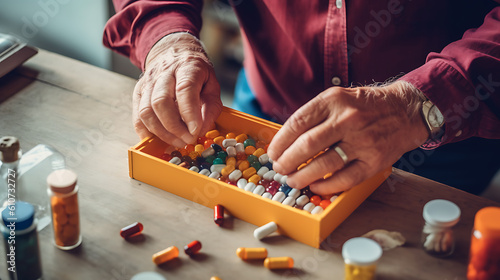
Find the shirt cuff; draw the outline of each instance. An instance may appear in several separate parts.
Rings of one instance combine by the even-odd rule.
[[[443,136],[440,141],[435,141],[427,142],[421,147],[425,149],[433,149],[445,144],[453,142],[457,142],[473,136],[477,133],[473,128],[477,126],[479,119],[477,115],[479,107],[478,102],[474,94],[475,90],[471,83],[454,68],[450,65],[442,60],[435,60],[431,60],[422,66],[403,76],[400,80],[406,81],[412,84],[424,93],[425,96],[434,103],[444,116],[445,123]]]

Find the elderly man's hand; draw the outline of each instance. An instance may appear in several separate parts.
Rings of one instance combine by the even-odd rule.
[[[405,82],[396,82],[388,86],[349,88],[333,87],[326,90],[295,112],[286,122],[273,139],[268,150],[268,155],[274,160],[273,167],[276,172],[289,175],[287,181],[291,187],[300,188],[310,185],[312,191],[318,194],[330,194],[346,190],[365,180],[395,162],[406,152],[418,147],[430,136],[420,112],[421,98],[417,89]],[[326,149],[327,151],[317,157],[304,167],[297,171],[298,166]],[[347,164],[342,158],[342,150],[347,157]],[[334,147],[340,147],[341,151],[336,152]],[[331,177],[324,178],[328,173],[333,173]]]
[[[134,90],[133,101],[133,115],[134,127],[138,135],[143,138],[154,134],[164,141],[177,147],[181,147],[188,143],[194,143],[199,134],[209,130],[220,113],[222,108],[222,103],[220,97],[220,87],[211,64],[198,40],[189,34],[183,33],[176,33],[165,37],[155,44],[149,53],[146,62],[144,74],[138,82]]]

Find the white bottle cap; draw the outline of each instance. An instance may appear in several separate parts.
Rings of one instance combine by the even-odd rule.
[[[461,212],[458,206],[452,202],[445,200],[441,199],[438,199],[427,202],[423,209],[423,217],[425,221],[431,225],[437,226],[448,227],[454,226],[459,220]]]
[[[66,169],[60,169],[52,172],[47,178],[47,183],[53,192],[62,193],[68,193],[74,190],[77,180],[77,175],[73,171]]]
[[[370,239],[362,237],[358,237],[347,240],[344,244],[342,248],[342,255],[344,259],[345,263],[349,264],[362,265],[370,265],[378,261],[382,254],[382,249],[380,245],[376,242]]]

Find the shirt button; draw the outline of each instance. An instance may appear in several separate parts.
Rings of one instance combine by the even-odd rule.
[[[341,79],[339,77],[335,76],[336,77],[333,77],[331,81],[334,86],[337,86],[341,84]]]
[[[459,137],[462,133],[462,130],[459,130],[455,135],[455,137]]]

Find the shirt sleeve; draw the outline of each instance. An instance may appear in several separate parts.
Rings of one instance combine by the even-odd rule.
[[[134,65],[144,71],[144,63],[147,55],[156,42],[167,35],[176,32],[187,32],[198,38],[202,23],[201,12],[203,4],[203,0],[169,1],[139,0],[112,0],[117,13],[109,19],[104,29],[103,42],[105,46],[115,51],[128,57]]]
[[[439,144],[431,147],[433,148],[448,143],[460,141],[475,136],[485,138],[500,138],[500,7],[495,7],[485,18],[484,22],[479,28],[467,30],[461,39],[448,45],[439,53],[430,53],[424,65],[405,75],[401,79],[411,83],[421,90],[427,98],[433,102],[443,114],[445,122],[445,132]]]

